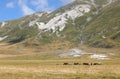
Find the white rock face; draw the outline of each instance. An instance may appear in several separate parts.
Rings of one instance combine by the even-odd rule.
[[[34,26],[36,23],[38,19],[37,19],[33,21],[32,20],[29,24],[29,27]]]
[[[90,56],[90,58],[97,59],[105,60],[106,59],[110,59],[106,56],[108,55],[102,54],[94,54]]]
[[[63,53],[58,56],[62,57],[79,57],[85,54],[87,54],[82,50],[78,49],[74,48],[76,49],[72,49],[67,52]]]
[[[68,10],[64,13],[60,14],[58,12],[55,17],[50,20],[49,21],[49,22],[45,24],[44,22],[36,22],[36,23],[39,28],[39,29],[44,30],[44,29],[49,30],[51,30],[52,29],[54,33],[57,29],[58,31],[58,27],[60,32],[61,31],[65,28],[68,18],[72,19],[73,20],[76,18],[84,15],[84,13],[86,13],[90,11],[90,6],[88,5],[80,5],[75,7],[71,10]]]
[[[102,38],[105,39],[107,37],[103,35]]]
[[[1,27],[4,27],[7,23],[6,22],[2,22]]]
[[[45,24],[42,22],[36,22],[37,25],[39,29],[45,29]]]
[[[59,30],[62,31],[64,29],[65,25],[67,19],[65,18],[63,18],[65,17],[61,15],[56,17],[55,17],[52,19],[46,24],[42,22],[36,22],[37,26],[38,24],[39,29],[44,30],[42,29],[47,29],[48,30],[52,29],[54,33],[57,29],[58,26],[59,28]]]
[[[35,13],[36,16],[40,17],[45,13]]]
[[[107,0],[109,4],[113,2],[113,0]]]
[[[41,17],[43,17],[41,16],[45,13],[43,12],[41,13],[37,13],[33,14],[37,16],[38,17],[34,20],[29,22],[29,27],[34,26],[39,19]]]
[[[92,20],[92,17],[89,17],[86,19],[88,23],[90,21]]]
[[[5,37],[0,37],[0,41],[2,41],[8,37],[9,36],[3,36]]]
[[[71,10],[66,12],[66,13],[63,14],[67,15],[67,18],[72,18],[74,20],[76,18],[84,15],[84,13],[86,13],[90,11],[90,6],[88,5],[81,5],[77,6]]]

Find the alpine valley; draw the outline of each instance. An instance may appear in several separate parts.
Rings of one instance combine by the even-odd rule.
[[[57,51],[71,50],[75,48],[85,49],[85,51],[92,47],[92,48],[107,49],[115,51],[115,50],[119,50],[120,44],[120,1],[118,0],[77,0],[73,2],[54,11],[50,13],[46,12],[39,12],[23,17],[19,19],[2,22],[0,24],[0,41],[2,47],[4,47],[0,49],[2,54],[7,53],[11,54],[9,53],[17,54],[21,52],[25,54],[28,50],[32,50],[35,49],[34,51],[28,51],[34,53],[36,51],[35,50],[39,52],[39,53],[45,51],[50,52],[53,50]],[[120,52],[114,52],[118,54],[120,53]],[[104,53],[106,52],[102,51],[100,52]],[[90,53],[93,52],[92,50]],[[96,51],[96,50],[97,49],[93,50]]]
[[[120,0],[74,0],[73,2],[58,9],[52,12],[39,12],[29,15],[23,17],[15,20],[6,21],[0,23],[0,79],[120,79]],[[13,1],[19,1],[15,0]],[[0,0],[3,1],[5,0]]]

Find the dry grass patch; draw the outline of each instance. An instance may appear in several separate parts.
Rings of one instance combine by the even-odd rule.
[[[113,65],[102,65],[92,66],[76,65],[78,66],[72,65],[61,65],[63,64],[56,65],[55,63],[59,62],[61,63],[65,61],[50,60],[46,61],[34,61],[36,60],[28,61],[20,61],[22,60],[17,61],[13,60],[15,61],[5,61],[5,60],[1,62],[0,67],[0,77],[1,75],[0,79],[21,79],[19,78],[26,79],[118,79],[120,78],[119,74],[120,76],[120,66],[119,64]],[[76,61],[71,61],[74,62]],[[101,78],[98,78],[99,77]]]

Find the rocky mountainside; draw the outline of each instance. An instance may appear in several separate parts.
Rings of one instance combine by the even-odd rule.
[[[8,21],[0,23],[0,41],[2,42],[6,42],[14,44],[19,43],[20,43],[26,46],[38,46],[49,45],[58,44],[58,47],[61,48],[60,46],[74,46],[82,44],[90,45],[96,47],[103,47],[107,48],[116,47],[120,46],[120,1],[118,0],[77,0],[73,2],[54,11],[50,13],[45,12],[41,12],[35,13],[31,15],[26,16],[16,20]]]

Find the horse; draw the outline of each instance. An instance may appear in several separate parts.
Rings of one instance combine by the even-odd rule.
[[[67,62],[63,63],[63,65],[69,65],[69,63],[65,63]]]
[[[88,63],[83,63],[83,65],[91,65]]]
[[[74,65],[81,65],[78,63],[74,63]]]

